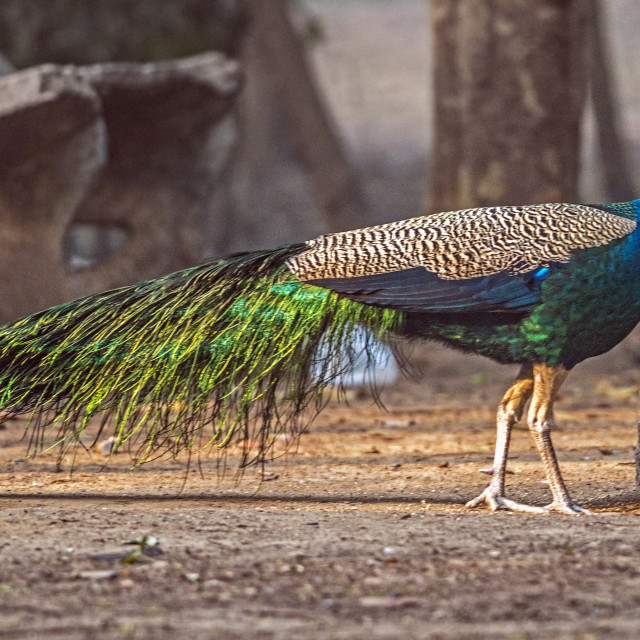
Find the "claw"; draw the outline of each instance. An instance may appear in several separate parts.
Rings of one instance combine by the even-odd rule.
[[[472,500],[466,503],[466,508],[474,508],[484,503],[493,511],[509,508],[504,505],[504,497],[489,487],[486,488],[481,494]]]
[[[596,515],[592,511],[570,503],[559,503],[553,502],[543,508],[548,512],[555,512],[570,515],[576,515],[580,514],[591,515]]]
[[[466,503],[466,508],[474,508],[484,503],[493,511],[504,510],[521,513],[540,514],[546,514],[554,512],[571,515],[585,514],[586,515],[594,515],[591,511],[570,503],[554,502],[542,507],[534,506],[516,502],[505,497],[489,487],[487,487],[481,494],[472,500]]]

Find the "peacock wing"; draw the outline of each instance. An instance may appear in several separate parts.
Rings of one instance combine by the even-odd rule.
[[[539,302],[542,281],[566,265],[577,251],[609,244],[632,233],[637,225],[635,219],[587,205],[548,204],[519,207],[492,207],[441,213],[359,230],[322,236],[307,243],[307,249],[289,260],[287,264],[294,276],[305,282],[332,290],[357,301],[406,311],[453,312],[485,311],[490,312],[528,312]]]

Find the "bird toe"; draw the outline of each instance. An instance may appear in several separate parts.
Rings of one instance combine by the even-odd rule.
[[[466,508],[474,508],[480,506],[481,504],[485,504],[489,507],[491,511],[506,510],[511,510],[509,506],[506,503],[510,502],[502,495],[490,487],[488,487],[478,496],[465,504]]]
[[[502,510],[521,513],[540,514],[549,513],[549,507],[541,507],[520,503],[509,499],[491,487],[487,487],[481,494],[472,500],[466,503],[466,508],[474,508],[486,503],[491,511],[497,511]]]
[[[553,502],[543,508],[545,511],[559,513],[569,515],[578,515],[582,514],[589,515],[596,515],[592,511],[571,503],[559,502]]]

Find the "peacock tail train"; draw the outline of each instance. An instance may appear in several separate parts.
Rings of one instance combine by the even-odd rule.
[[[234,439],[242,443],[242,464],[260,463],[273,455],[273,444],[280,434],[299,435],[323,404],[322,391],[327,382],[344,373],[361,353],[353,348],[354,326],[365,327],[370,340],[387,340],[401,319],[401,312],[370,306],[294,279],[285,262],[305,249],[306,245],[292,245],[269,251],[251,253],[213,262],[155,279],[90,296],[31,315],[0,329],[0,407],[6,419],[22,414],[31,414],[28,430],[32,450],[61,444],[61,454],[79,440],[92,418],[101,415],[100,434],[109,425],[115,436],[114,446],[133,445],[137,464],[166,453],[174,454],[193,447],[225,446]]]
[[[576,513],[584,511],[570,500],[551,441],[553,405],[562,381],[578,363],[608,351],[624,339],[640,321],[640,199],[628,202],[594,205],[563,203],[493,207],[444,212],[352,231],[324,235],[305,243],[237,256],[65,304],[0,327],[0,411],[5,416],[32,414],[27,430],[37,450],[52,441],[64,449],[77,441],[100,413],[103,427],[115,428],[115,447],[131,445],[139,463],[161,454],[242,442],[242,464],[264,461],[278,453],[273,445],[280,434],[299,435],[323,404],[322,390],[329,381],[339,382],[362,363],[376,364],[378,340],[395,346],[394,336],[438,341],[521,369],[504,396],[497,415],[497,436],[491,483],[469,506],[485,503],[493,510]],[[553,502],[545,508],[520,504],[504,497],[510,431],[528,403],[528,424],[544,464]]]

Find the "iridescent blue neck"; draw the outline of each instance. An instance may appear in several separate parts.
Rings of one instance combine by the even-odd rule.
[[[640,219],[640,199],[629,201],[616,203],[592,205],[593,207],[627,218],[636,220]]]

